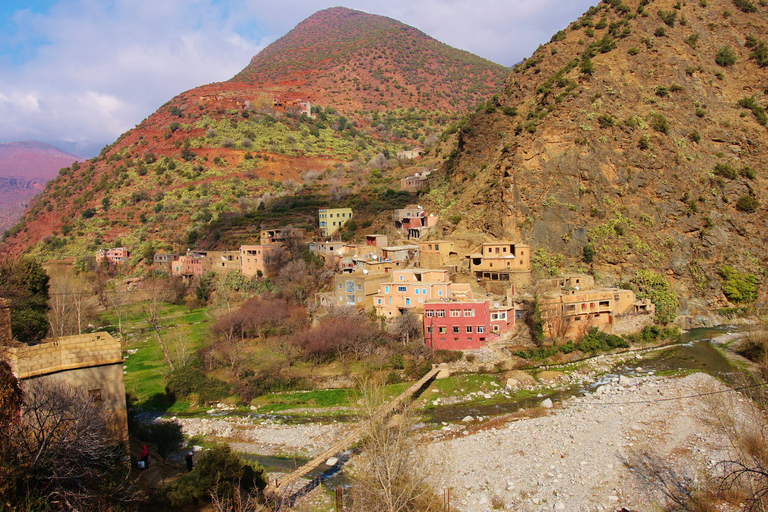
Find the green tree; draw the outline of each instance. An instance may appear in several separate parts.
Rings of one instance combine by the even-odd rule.
[[[649,270],[638,270],[636,274],[630,281],[630,288],[634,290],[639,299],[649,298],[655,306],[656,310],[655,322],[662,324],[666,324],[672,322],[676,318],[679,307],[679,299],[677,293],[673,290],[668,282],[663,275],[657,273]]]
[[[29,258],[24,258],[16,260],[7,259],[0,262],[0,296],[10,300],[12,334],[18,341],[27,342],[43,339],[47,333],[49,328],[47,315],[49,296],[49,277],[40,263]]]
[[[715,62],[720,66],[725,67],[732,66],[736,61],[736,56],[733,52],[729,46],[723,46],[718,52],[716,56]]]
[[[199,460],[192,471],[184,475],[168,489],[168,498],[173,506],[188,506],[195,500],[208,500],[212,492],[216,491],[220,495],[230,498],[235,487],[239,483],[239,488],[247,492],[253,489],[263,490],[267,483],[264,469],[257,464],[250,464],[245,462],[237,456],[228,445],[216,445],[206,452]]]
[[[724,266],[717,271],[722,279],[722,290],[727,299],[733,303],[751,303],[757,300],[758,294],[757,290],[758,280],[754,274],[748,274],[737,271],[729,266]]]

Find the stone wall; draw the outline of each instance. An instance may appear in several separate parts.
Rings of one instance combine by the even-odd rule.
[[[640,332],[645,326],[654,325],[654,314],[630,314],[628,315],[622,315],[614,316],[611,327],[610,332],[616,335],[630,334]]]
[[[7,359],[17,377],[23,379],[67,370],[122,362],[121,344],[106,332],[98,332],[43,340],[40,344],[20,347],[8,347],[7,352]]]

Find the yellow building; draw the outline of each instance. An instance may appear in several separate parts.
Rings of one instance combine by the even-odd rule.
[[[329,208],[327,209],[320,209],[318,213],[320,234],[321,237],[327,237],[339,231],[340,228],[354,216],[351,208],[337,208],[333,209]]]
[[[373,302],[377,315],[391,318],[399,316],[404,312],[409,310],[417,314],[423,313],[425,303],[430,300],[472,299],[471,285],[463,283],[453,283],[449,280],[448,271],[427,269],[405,269],[403,270],[393,270],[391,279],[381,284],[380,291],[373,298]]]
[[[419,266],[425,268],[440,268],[447,264],[450,255],[455,254],[454,249],[454,242],[445,240],[429,240],[431,241],[419,242]]]

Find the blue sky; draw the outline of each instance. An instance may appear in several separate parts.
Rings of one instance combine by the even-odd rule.
[[[525,57],[598,0],[388,0],[350,0],[342,4],[318,0],[50,0],[25,1],[6,0],[0,3],[0,141],[41,140],[88,157],[140,122],[176,94],[196,86],[229,79],[248,64],[251,57],[314,12],[337,5],[388,16],[415,27],[445,43],[511,67]]]

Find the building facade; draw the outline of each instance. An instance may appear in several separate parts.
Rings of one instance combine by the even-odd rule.
[[[514,273],[530,273],[530,246],[524,244],[505,242],[498,243],[485,243],[478,247],[467,257],[469,262],[469,271],[478,279],[500,281],[511,281]]]
[[[340,208],[332,209],[320,209],[318,213],[320,236],[324,238],[332,235],[339,231],[341,227],[353,217],[353,213],[351,208]]]
[[[250,278],[259,275],[264,275],[265,271],[264,260],[267,255],[273,252],[276,246],[268,244],[266,245],[244,245],[240,247],[240,257],[241,271],[243,275]]]

